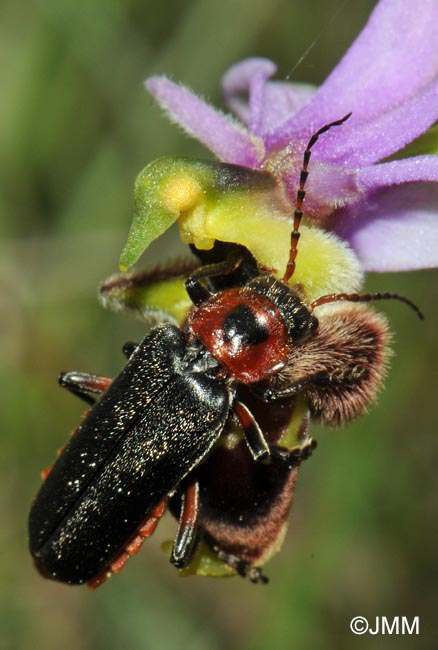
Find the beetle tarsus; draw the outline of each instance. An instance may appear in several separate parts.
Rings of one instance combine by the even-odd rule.
[[[206,541],[210,548],[225,565],[235,570],[237,574],[244,578],[248,578],[252,582],[256,584],[266,584],[269,582],[269,578],[263,574],[263,572],[261,568],[254,565],[248,561],[244,560],[233,554],[229,553],[220,546],[209,533],[204,532],[204,540]]]
[[[263,574],[262,569],[253,565],[245,560],[240,559],[236,556],[229,554],[222,550],[218,550],[217,553],[219,559],[227,565],[235,570],[239,576],[249,579],[253,584],[266,584],[269,582],[269,578]]]
[[[65,388],[81,399],[89,404],[93,405],[96,400],[90,393],[99,395],[109,388],[112,382],[112,379],[106,377],[74,371],[68,372],[61,372],[58,378],[58,382],[61,387]]]

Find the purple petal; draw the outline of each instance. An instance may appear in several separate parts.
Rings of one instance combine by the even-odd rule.
[[[348,162],[348,166],[357,166],[369,164],[389,156],[398,151],[423,133],[434,124],[438,116],[438,80],[420,96],[411,99],[403,104],[383,114],[369,123],[358,126],[354,114],[348,122],[335,132],[331,132],[322,140],[319,146],[319,154],[323,159],[339,163]]]
[[[306,214],[319,221],[330,215],[334,210],[350,203],[357,202],[363,192],[357,180],[357,174],[350,170],[314,161],[306,185],[306,194],[304,208]],[[297,191],[299,184],[300,168],[295,167],[283,170],[282,177],[291,205],[295,206],[297,199]]]
[[[207,147],[222,161],[237,164],[254,168],[258,168],[263,155],[263,143],[249,133],[234,120],[207,104],[185,87],[175,84],[165,77],[151,77],[145,83],[147,88],[159,103],[169,114],[172,120],[184,128],[186,132],[200,141]]]
[[[248,127],[251,121],[251,114],[259,114],[262,108],[263,92],[263,88],[267,81],[276,71],[276,65],[268,59],[252,57],[244,60],[232,66],[225,74],[222,80],[222,87],[225,100],[230,108]]]
[[[366,201],[343,209],[334,215],[331,229],[348,241],[356,252],[365,270],[382,272],[391,271],[404,271],[438,266],[438,186],[434,183],[411,183],[404,186],[379,189],[368,196]]]
[[[360,170],[357,175],[360,185],[368,190],[374,190],[384,186],[396,185],[408,182],[421,181],[438,181],[438,156],[432,155],[424,155],[366,167]]]
[[[291,83],[279,81],[267,82],[265,90],[263,117],[259,127],[260,131],[263,136],[271,130],[273,126],[283,123],[287,119],[292,117],[305,105],[316,92],[316,88],[310,84],[298,83]]]
[[[418,0],[381,0],[371,15],[369,21],[347,53],[308,104],[293,118],[271,132],[265,143],[269,150],[281,147],[303,132],[309,133],[324,124],[337,119],[351,110],[354,117],[349,125],[345,125],[345,133],[354,126],[374,120],[419,95],[423,95],[438,75],[438,48],[436,44],[436,25],[438,21],[438,2],[434,0],[423,0],[419,6]]]
[[[296,114],[315,92],[315,88],[310,85],[298,83],[289,83],[281,81],[267,82],[268,78],[276,72],[276,65],[267,59],[251,58],[232,66],[223,78],[223,89],[226,102],[230,108],[250,129],[254,133],[262,135]]]

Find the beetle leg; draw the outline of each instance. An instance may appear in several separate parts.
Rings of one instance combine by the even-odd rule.
[[[58,380],[59,385],[66,388],[71,392],[90,404],[94,404],[95,400],[89,393],[101,394],[111,385],[112,379],[101,376],[72,371],[70,372],[64,372],[59,375]]]
[[[258,397],[264,401],[268,402],[280,399],[292,397],[308,386],[313,385],[321,385],[331,383],[339,383],[338,377],[333,377],[328,371],[320,371],[302,378],[286,386],[277,388],[276,387],[256,385],[250,387],[252,392]]]
[[[134,353],[137,349],[139,344],[130,340],[123,345],[122,350],[124,355],[129,359]]]
[[[310,457],[317,444],[313,438],[308,438],[306,442],[302,445],[297,445],[291,448],[283,447],[279,445],[268,445],[264,435],[254,417],[247,407],[241,402],[234,403],[234,409],[244,431],[246,441],[253,457],[255,461],[266,461],[272,458],[289,463],[298,464]]]
[[[198,524],[199,508],[199,485],[198,481],[193,481],[187,485],[182,496],[181,511],[177,534],[173,546],[170,559],[171,563],[178,568],[185,568],[191,562],[197,545],[199,530]]]
[[[227,259],[223,261],[202,266],[195,270],[185,282],[185,287],[188,294],[193,303],[198,306],[207,300],[212,294],[199,280],[202,278],[209,278],[231,274],[237,270],[245,261],[243,252],[239,249],[232,252]]]
[[[218,557],[223,562],[237,572],[241,577],[248,578],[251,582],[261,584],[267,584],[269,581],[268,577],[264,575],[261,568],[255,566],[249,562],[243,560],[232,554],[228,553],[221,548],[209,534],[204,534],[204,537],[211,549]]]
[[[235,402],[234,406],[234,410],[241,425],[244,431],[245,438],[248,446],[255,461],[263,461],[270,457],[270,449],[266,441],[263,433],[251,412],[249,410],[242,402]]]
[[[291,397],[311,385],[317,386],[332,385],[354,382],[366,375],[368,371],[364,366],[358,365],[351,368],[348,367],[331,372],[323,370],[302,378],[286,386],[278,388],[254,386],[251,390],[260,398],[264,401],[269,402],[279,399]]]

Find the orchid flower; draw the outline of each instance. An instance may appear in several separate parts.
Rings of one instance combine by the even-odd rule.
[[[121,263],[122,268],[130,266],[149,243],[178,217],[184,240],[206,249],[217,239],[245,244],[260,261],[275,269],[286,259],[289,240],[287,235],[294,209],[303,155],[310,137],[322,126],[352,112],[351,118],[341,126],[325,134],[313,148],[304,206],[305,222],[316,238],[302,237],[299,256],[309,278],[309,257],[313,265],[321,250],[333,257],[328,238],[322,245],[318,238],[323,233],[335,233],[354,250],[363,271],[397,271],[437,266],[438,259],[438,137],[432,128],[438,117],[438,50],[435,37],[438,9],[437,0],[424,0],[420,11],[415,0],[380,0],[366,26],[340,62],[319,89],[299,84],[269,80],[277,69],[272,62],[261,58],[250,58],[235,65],[224,75],[223,88],[226,102],[238,119],[225,114],[209,105],[188,89],[163,77],[152,77],[146,81],[146,87],[174,121],[205,145],[221,161],[270,175],[275,179],[276,189],[239,194],[239,204],[217,201],[202,211],[198,208],[217,186],[211,179],[187,190],[187,183],[172,185],[174,201],[181,193],[183,199],[164,226],[160,221],[152,236],[147,230],[144,217],[157,224],[156,216],[145,193],[144,175],[136,201],[141,203]],[[356,290],[362,281],[352,257],[339,256],[339,267],[348,267],[352,282],[342,281],[341,286],[326,286],[325,290]],[[427,153],[408,157],[404,147],[415,140],[413,150]],[[281,237],[281,253],[275,255]],[[386,160],[398,152],[399,159]],[[184,177],[193,183],[193,174]],[[145,171],[150,183],[151,171]],[[232,182],[226,191],[232,194]],[[167,158],[160,163],[167,167]]]
[[[324,294],[359,291],[365,271],[398,271],[436,266],[438,261],[438,134],[434,125],[438,117],[438,49],[434,43],[438,9],[437,0],[424,0],[420,11],[414,0],[381,0],[357,40],[320,88],[270,79],[277,69],[271,61],[253,57],[235,65],[224,75],[223,84],[224,98],[235,117],[223,113],[204,102],[190,90],[163,77],[151,77],[145,85],[173,120],[205,145],[219,160],[209,162],[175,157],[162,158],[149,164],[136,179],[134,220],[120,263],[124,271],[135,263],[146,247],[177,220],[183,240],[201,249],[210,249],[216,240],[241,244],[251,251],[261,266],[282,278],[289,254],[291,230],[304,155],[313,136],[324,129],[312,145],[296,271],[292,276],[310,303]],[[104,306],[138,313],[144,319],[165,312],[178,323],[183,322],[190,306],[179,268],[169,269],[164,281],[158,271],[112,278],[100,288]],[[307,402],[300,398],[290,409],[281,441],[288,448],[297,443],[307,416]],[[205,545],[185,573],[207,575],[229,575],[231,569],[219,561]],[[279,550],[283,542],[296,474],[283,513],[269,532],[271,540],[257,561],[260,566]],[[231,468],[240,455],[229,449],[228,475],[233,477],[236,493],[254,489],[246,474]],[[215,464],[225,451],[221,446],[205,464],[205,475],[222,478]],[[376,327],[387,351],[387,325],[380,315]],[[329,131],[322,128],[334,122],[337,126]],[[387,361],[383,354],[382,374]],[[348,122],[341,119],[351,112]]]

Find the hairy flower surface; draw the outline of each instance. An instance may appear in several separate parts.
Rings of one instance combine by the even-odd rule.
[[[438,174],[437,135],[431,128],[438,118],[438,49],[436,45],[436,25],[438,21],[438,4],[436,0],[424,0],[420,6],[413,0],[381,0],[361,33],[340,62],[318,90],[306,85],[269,80],[277,69],[271,61],[259,58],[248,59],[232,67],[222,80],[225,100],[238,119],[216,110],[186,88],[163,77],[151,77],[145,85],[174,121],[203,143],[222,161],[271,173],[280,187],[280,197],[263,211],[266,222],[292,218],[303,155],[310,137],[322,126],[351,112],[351,119],[319,139],[313,150],[304,209],[308,221],[337,234],[351,245],[365,270],[380,271],[406,270],[436,266],[438,261]],[[219,239],[223,224],[218,221],[208,234]],[[415,140],[413,150],[424,154],[407,157],[403,149]],[[398,153],[400,159],[382,162]],[[243,244],[237,232],[233,240]],[[429,137],[420,137],[429,130]]]

